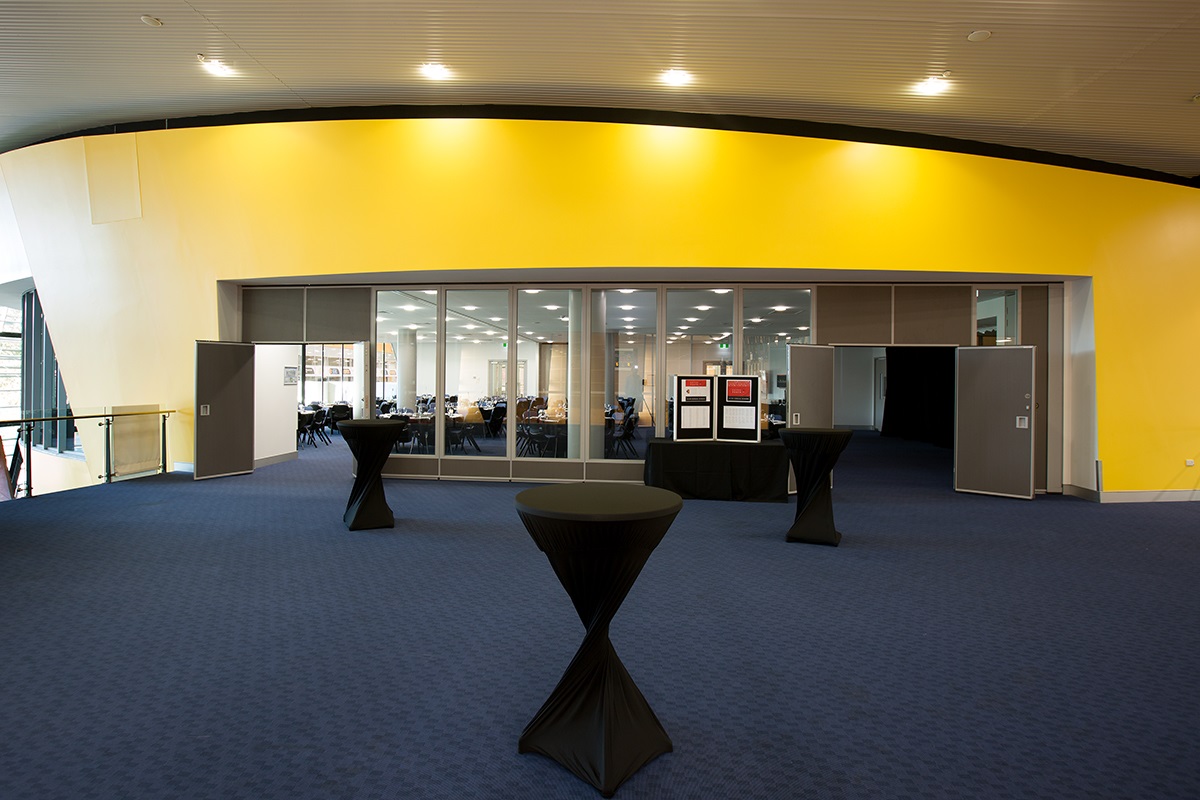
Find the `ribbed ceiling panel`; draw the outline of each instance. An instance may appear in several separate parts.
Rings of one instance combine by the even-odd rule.
[[[553,0],[495,3],[466,0],[391,1],[161,0],[137,4],[120,0],[46,0],[36,3],[0,0],[0,150],[76,130],[142,120],[289,108],[401,104],[528,104],[602,106],[767,116],[895,129],[1030,148],[1186,176],[1200,174],[1200,81],[1200,4],[1192,0],[1060,2],[1037,0],[832,1],[642,0]],[[951,89],[935,99],[915,94],[913,83],[949,69]],[[667,66],[690,70],[696,81],[686,88],[664,88],[655,78]],[[451,81],[429,82],[416,73],[419,63],[440,60],[455,72]],[[237,77],[217,79],[198,68],[196,53],[227,62]],[[988,41],[969,43],[966,35],[977,28],[993,32]],[[145,13],[165,23],[156,29],[138,21]]]

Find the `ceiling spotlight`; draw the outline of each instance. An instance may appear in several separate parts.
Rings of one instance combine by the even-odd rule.
[[[139,20],[148,26],[157,28],[163,26],[163,22],[159,19],[148,15],[142,15]]]
[[[711,306],[705,305],[702,305],[695,307],[697,310],[706,311],[710,310],[713,308]]]
[[[967,35],[967,40],[973,42],[980,42],[985,41],[991,37],[992,33],[987,30],[976,30]]]
[[[443,64],[430,62],[422,64],[419,68],[420,73],[425,77],[432,80],[445,80],[450,78],[452,74],[450,70]]]
[[[223,77],[227,77],[233,75],[233,70],[219,60],[206,58],[203,54],[197,54],[197,60],[206,71],[216,76]]]
[[[689,72],[679,69],[669,69],[663,71],[660,76],[660,81],[665,84],[671,86],[681,86],[686,85],[692,82],[693,77]]]
[[[944,93],[949,87],[949,83],[947,79],[951,74],[948,70],[937,76],[933,76],[915,85],[914,90],[918,93],[927,96],[934,96]]]

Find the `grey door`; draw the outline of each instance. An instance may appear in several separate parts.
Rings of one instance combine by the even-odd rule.
[[[1032,499],[1034,495],[1034,388],[1035,348],[1031,346],[1001,347],[956,347],[956,392],[954,470],[956,491]]]
[[[834,347],[823,345],[789,345],[788,351],[787,422],[788,427],[832,428],[834,408]]]
[[[196,376],[194,478],[199,479],[252,472],[254,457],[254,344],[197,341],[196,346]]]

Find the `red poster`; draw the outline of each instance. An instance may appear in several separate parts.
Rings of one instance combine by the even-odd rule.
[[[748,380],[730,380],[726,382],[726,398],[728,402],[751,402],[752,381]]]

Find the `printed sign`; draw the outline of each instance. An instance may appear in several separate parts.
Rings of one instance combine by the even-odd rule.
[[[695,402],[708,403],[711,401],[710,394],[711,381],[703,379],[688,379],[684,378],[682,382],[681,398],[683,403]]]
[[[752,403],[752,380],[748,379],[731,379],[726,382],[726,402],[735,403]]]

